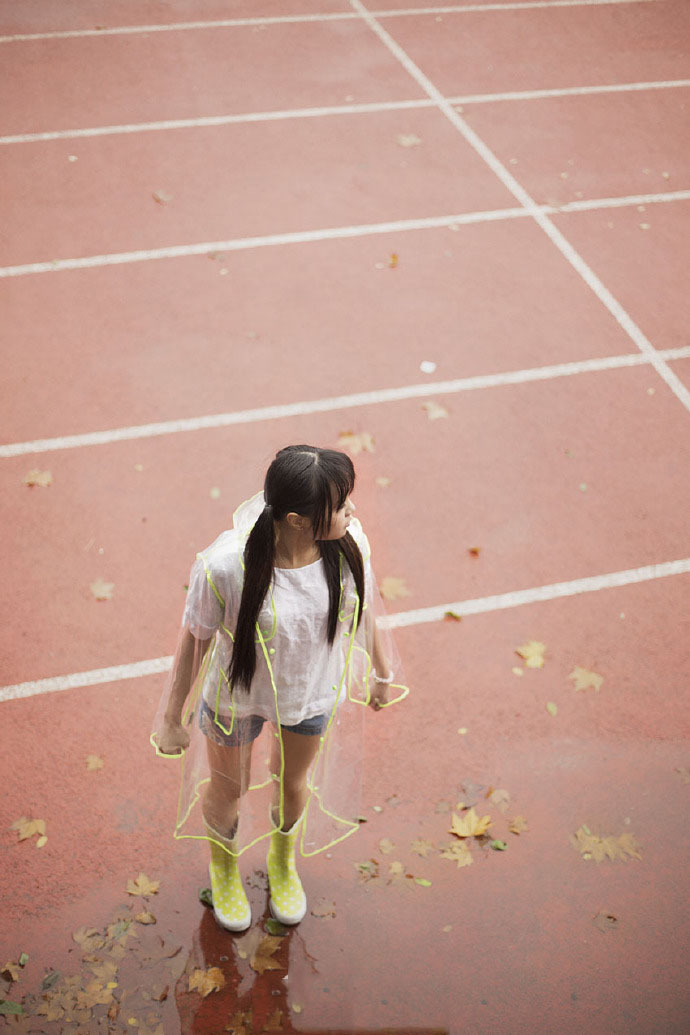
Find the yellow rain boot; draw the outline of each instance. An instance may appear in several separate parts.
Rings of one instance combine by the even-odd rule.
[[[209,871],[213,901],[214,916],[219,925],[232,932],[245,931],[251,925],[251,910],[242,883],[239,871],[237,854],[233,854],[236,848],[236,842],[225,837],[206,823],[206,827],[211,853]]]
[[[296,869],[295,860],[295,848],[301,824],[304,817],[304,812],[288,831],[283,831],[275,827],[272,812],[271,817],[273,828],[271,835],[271,841],[267,856],[267,866],[270,889],[269,905],[273,917],[285,925],[298,924],[305,916],[307,909],[306,897]]]

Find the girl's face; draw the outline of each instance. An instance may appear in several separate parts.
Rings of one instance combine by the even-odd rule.
[[[350,497],[348,496],[342,508],[332,513],[330,526],[326,533],[320,537],[324,540],[334,540],[343,538],[347,531],[351,519],[356,508]]]

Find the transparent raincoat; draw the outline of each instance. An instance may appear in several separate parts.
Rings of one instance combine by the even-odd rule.
[[[369,544],[358,520],[351,520],[349,531],[363,555],[366,599],[360,602],[348,564],[341,554],[339,615],[335,640],[330,646],[326,638],[327,590],[321,561],[296,569],[276,569],[256,624],[257,670],[249,692],[231,687],[227,678],[244,576],[244,548],[251,529],[265,505],[262,491],[241,505],[233,516],[233,528],[222,533],[196,560],[192,568],[180,635],[171,673],[167,678],[150,739],[160,757],[180,759],[182,772],[174,836],[211,840],[203,812],[204,792],[211,779],[210,740],[218,742],[233,732],[239,720],[253,715],[265,720],[259,736],[244,753],[235,773],[239,786],[239,817],[234,850],[239,855],[271,834],[270,805],[276,804],[282,826],[284,757],[282,730],[320,713],[328,719],[307,777],[307,801],[298,843],[302,856],[316,855],[345,839],[358,828],[365,709],[376,690],[374,659],[393,676],[384,708],[404,698],[409,692],[402,679],[400,660],[386,622],[385,614],[371,566]],[[180,754],[164,755],[156,741],[175,686],[187,692],[181,722],[189,737],[189,746]]]

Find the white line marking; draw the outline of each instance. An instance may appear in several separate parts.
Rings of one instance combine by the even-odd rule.
[[[647,566],[496,595],[456,602],[389,615],[385,624],[392,629],[444,620],[445,612],[449,610],[463,616],[484,613],[629,585],[690,572],[690,557],[682,560]],[[170,671],[174,657],[168,656],[145,661],[0,687],[0,702],[63,690],[135,678]]]
[[[16,456],[118,442],[299,416],[437,395],[442,395],[514,384],[520,384],[574,375],[651,364],[651,359],[639,352],[602,358],[580,361],[503,373],[482,375],[441,382],[432,382],[328,398],[185,419],[167,421],[82,434],[0,445],[0,458],[11,458]],[[690,358],[690,346],[662,351],[658,355],[668,360]]]
[[[301,231],[188,245],[184,245],[122,253],[113,253],[76,259],[67,259],[5,267],[0,267],[0,278],[73,269],[80,269],[136,262],[201,255],[216,251],[239,251],[259,247],[305,243],[448,226],[452,224],[468,224],[524,217],[530,214],[521,208],[465,213],[456,215],[392,221],[384,223]]]
[[[618,301],[554,224],[478,135],[458,113],[430,80],[414,63],[404,50],[374,18],[359,0],[349,0],[352,7],[360,13],[363,19],[414,80],[436,103],[439,109],[485,162],[503,184],[533,217],[535,221],[644,355],[648,356],[657,373],[672,390],[686,410],[690,412],[690,391],[679,378],[660,358],[650,342]]]
[[[112,36],[224,28],[354,20],[359,16],[351,11],[325,14],[284,16],[274,16],[118,27],[112,28],[61,31],[27,34],[15,34],[0,36],[0,43],[25,42],[38,40]],[[608,6],[638,3],[653,3],[661,0],[526,0],[526,2],[457,5],[422,8],[387,10],[371,13],[378,18],[387,18],[411,16],[440,15],[450,13],[482,13],[489,11],[520,10],[524,9],[593,6]]]
[[[267,111],[150,122],[0,136],[0,145],[9,145],[73,139],[84,139],[106,136],[196,128],[202,128],[306,118],[315,118],[432,108],[437,106],[429,97],[415,100],[382,102]],[[458,96],[446,99],[452,104],[460,105],[516,101],[626,92],[638,92],[652,90],[686,88],[690,86],[690,79],[606,85]]]
[[[534,205],[534,211],[525,208],[501,209],[396,221],[378,224],[368,224],[303,231],[167,247],[122,253],[114,253],[78,258],[0,267],[0,279],[28,275],[122,264],[201,255],[217,251],[240,251],[259,247],[278,246],[410,231],[524,218],[538,213],[552,214],[636,205],[690,200],[690,189],[653,194],[628,196],[621,198],[597,199],[566,203],[562,205]]]

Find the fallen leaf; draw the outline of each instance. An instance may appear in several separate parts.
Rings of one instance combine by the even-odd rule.
[[[472,556],[478,557],[480,553],[481,548],[477,547],[470,547],[472,548],[468,548],[467,552]]]
[[[462,616],[453,610],[446,610],[444,614],[444,621],[452,621],[459,622],[462,620]]]
[[[100,577],[90,584],[91,591],[95,598],[100,601],[112,599],[114,584],[106,582]]]
[[[99,770],[103,768],[104,764],[103,760],[99,756],[93,755],[88,755],[86,758],[86,770],[91,771]]]
[[[567,678],[574,680],[574,687],[575,691],[585,690],[591,687],[598,693],[603,683],[603,676],[578,666],[577,665]]]
[[[303,1008],[302,1004],[296,1003],[292,1003],[291,1002],[290,1007],[294,1012],[298,1014],[302,1012]]]
[[[45,835],[45,821],[41,819],[30,820],[26,817],[22,817],[11,825],[11,829],[18,831],[18,842],[27,839],[37,834],[41,836]]]
[[[136,880],[128,879],[126,889],[128,894],[136,896],[146,896],[157,893],[160,886],[160,881],[151,881],[144,873],[140,872]]]
[[[555,702],[547,702],[546,706],[545,706],[550,715],[554,717],[558,714],[558,708]]]
[[[152,925],[157,922],[155,917],[150,911],[146,911],[140,913],[135,916],[135,921],[143,925]]]
[[[368,861],[354,864],[355,869],[357,869],[363,881],[368,881],[379,877],[379,872],[378,862],[372,859]]]
[[[520,677],[524,675],[524,669],[520,667],[516,666],[511,669],[512,673]]]
[[[538,641],[529,641],[529,642],[515,649],[516,653],[525,659],[526,667],[531,668],[541,668],[544,664],[544,653],[546,648],[544,644]]]
[[[430,420],[434,420],[448,417],[448,411],[440,405],[433,401],[428,401],[422,404],[422,408],[426,410],[428,419]]]
[[[391,854],[395,847],[394,843],[388,838],[384,838],[379,841],[379,848],[382,854]]]
[[[529,830],[527,822],[523,816],[518,815],[510,822],[509,831],[517,835],[518,835]]]
[[[431,841],[423,839],[418,839],[411,842],[411,851],[422,857],[426,857],[434,850],[434,846]]]
[[[484,834],[491,825],[492,821],[490,815],[485,815],[480,819],[472,806],[462,817],[455,814],[452,815],[452,824],[450,832],[461,838],[472,837],[478,837]]]
[[[269,934],[282,937],[286,934],[288,929],[281,923],[273,917],[269,917],[266,921],[266,929]]]
[[[373,811],[379,813],[383,812],[383,807],[378,805],[373,805],[375,806],[372,806]]]
[[[253,1030],[252,1013],[251,1008],[249,1012],[240,1011],[236,1011],[231,1020],[224,1030],[231,1033],[231,1035],[251,1035]]]
[[[36,844],[36,848],[39,849],[43,848],[47,842],[48,838],[45,834],[37,839]]]
[[[156,191],[152,193],[153,200],[160,204],[165,204],[173,200],[173,196],[163,191]]]
[[[493,804],[497,805],[500,810],[504,813],[507,811],[511,798],[509,792],[504,789],[496,789],[486,796]]]
[[[281,1031],[283,1030],[282,1019],[282,1011],[278,1008],[276,1008],[267,1021],[262,1029],[263,1032]]]
[[[336,917],[335,902],[331,900],[319,899],[310,913],[315,917],[324,918]]]
[[[642,859],[640,847],[633,834],[624,833],[616,837],[612,835],[601,837],[592,833],[584,823],[570,840],[573,845],[581,854],[585,860],[593,860],[599,863],[607,859],[611,861],[619,860],[627,862],[628,858]]]
[[[382,579],[380,586],[380,593],[383,598],[387,600],[393,600],[404,597],[411,596],[411,592],[408,588],[406,582],[403,578],[389,576]]]
[[[38,469],[32,469],[25,476],[24,481],[27,486],[35,486],[46,487],[52,484],[53,479],[50,471],[42,471]]]
[[[451,931],[452,929],[452,925],[448,924],[443,927],[442,930],[443,933],[447,933]]]
[[[9,975],[9,981],[15,982],[19,980],[20,972],[19,964],[11,961],[7,961],[0,971],[1,975]]]
[[[214,991],[218,991],[225,987],[226,982],[222,971],[217,967],[211,967],[205,971],[198,968],[194,970],[189,979],[189,991],[198,991],[202,998],[204,998]]]
[[[20,955],[18,960],[19,966],[23,968],[28,963],[30,958],[28,954],[23,951]]]
[[[358,455],[363,451],[374,452],[374,440],[370,433],[365,431],[356,433],[351,431],[341,431],[337,443],[342,449],[347,449],[354,455]]]
[[[433,884],[429,879],[414,877],[414,883],[424,887],[429,887]]]
[[[23,1015],[24,1011],[23,1006],[19,1003],[9,1000],[4,999],[0,1001],[0,1015]]]
[[[454,860],[457,863],[458,869],[473,864],[473,859],[467,843],[463,841],[457,841],[443,847],[440,853],[442,857]]]
[[[399,882],[405,878],[405,873],[403,865],[400,861],[395,861],[390,864],[388,873],[389,879],[388,884]]]
[[[604,913],[600,911],[593,919],[593,924],[603,931],[614,930],[617,926],[617,917],[611,914]]]
[[[264,936],[259,926],[251,929],[245,934],[238,938],[234,939],[235,945],[239,958],[245,960],[254,954],[261,940]]]
[[[388,266],[392,269],[398,267],[398,256],[396,253],[392,253],[389,260]]]
[[[681,780],[684,784],[690,783],[690,769],[686,767],[675,767],[675,771],[679,773]]]
[[[401,134],[397,136],[397,141],[400,146],[408,148],[420,145],[422,141],[419,137],[413,134]]]
[[[266,935],[261,940],[250,960],[250,967],[259,974],[263,974],[267,970],[285,969],[277,960],[272,958],[274,954],[283,942],[282,938],[276,936]]]
[[[381,476],[376,478],[376,484],[383,488],[390,486],[391,482],[390,478],[386,476]]]
[[[501,840],[496,839],[490,842],[489,846],[492,850],[503,851],[507,850],[507,843]]]

